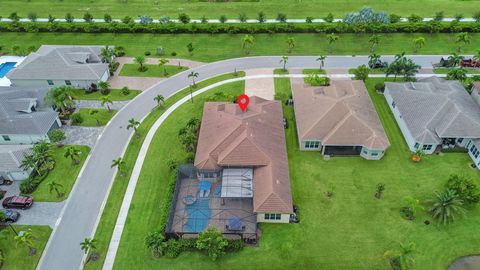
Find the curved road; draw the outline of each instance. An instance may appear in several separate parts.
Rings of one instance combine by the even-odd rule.
[[[148,89],[127,104],[123,109],[119,111],[106,127],[98,139],[78,178],[57,222],[37,268],[41,270],[64,270],[81,268],[83,255],[79,245],[86,237],[91,237],[94,233],[114,178],[115,170],[110,168],[111,161],[123,155],[133,131],[125,129],[129,118],[142,119],[149,114],[156,104],[153,98],[159,94],[168,97],[189,85],[191,81],[187,76],[192,70],[199,73],[198,81],[222,74],[232,72],[236,69],[241,70],[256,68],[281,68],[280,61],[280,56],[269,56],[267,57],[253,57],[232,59],[211,63],[180,73],[165,80]],[[325,62],[325,68],[353,68],[368,62],[368,56],[328,56]],[[315,60],[318,56],[291,56],[288,61],[287,68],[317,68],[320,64]],[[410,56],[415,62],[423,67],[430,68],[432,63],[438,62],[441,56],[436,55],[424,56]],[[381,58],[389,62],[393,60],[393,56],[386,56]]]

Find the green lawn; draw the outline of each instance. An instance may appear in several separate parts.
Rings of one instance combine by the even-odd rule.
[[[165,100],[165,104],[162,109],[153,110],[142,122],[138,128],[138,132],[143,135],[139,140],[133,139],[130,141],[123,159],[125,162],[125,176],[123,177],[117,174],[111,190],[103,213],[94,237],[97,241],[96,245],[97,250],[100,254],[100,259],[95,262],[91,262],[84,267],[84,269],[100,269],[102,268],[106,253],[113,231],[118,214],[128,182],[126,180],[130,178],[133,168],[145,136],[154,123],[169,107],[182,98],[190,93],[189,88],[182,90]],[[210,78],[206,80],[197,83],[197,90],[217,82],[236,77],[232,74],[225,74],[219,76]],[[238,72],[238,76],[245,77],[245,72]],[[143,236],[139,238],[144,239]]]
[[[433,69],[433,72],[437,74],[446,74],[453,68],[437,68]],[[465,69],[467,72],[467,74],[480,74],[480,68],[465,68]]]
[[[103,126],[107,124],[110,120],[116,113],[117,111],[112,109],[110,112],[108,109],[100,109],[84,108],[80,108],[77,113],[81,115],[83,118],[83,122],[78,125],[81,126],[85,126],[90,127]],[[92,115],[91,114],[92,110],[97,110],[98,112]]]
[[[130,100],[134,98],[139,94],[142,92],[138,90],[130,90],[130,92],[128,95],[124,95],[121,91],[120,89],[112,89],[109,94],[111,100],[114,101],[125,101]],[[100,99],[104,96],[100,91],[90,92],[91,93],[84,91],[86,90],[78,89],[80,90],[75,90],[73,91],[73,95],[74,99],[81,100],[102,100]]]
[[[151,64],[143,65],[148,69],[145,71],[139,71],[139,64],[125,64],[120,72],[119,76],[126,76],[149,77],[167,77],[171,76],[188,69],[187,67],[172,65],[158,66],[160,65],[149,65]],[[167,75],[165,75],[165,70],[166,72]]]
[[[379,68],[375,68],[377,69],[369,69],[369,74],[385,74],[385,69]],[[354,70],[356,69],[351,68],[353,69],[349,69],[348,72],[350,74],[354,74]]]
[[[162,46],[168,56],[175,50],[178,58],[185,58],[203,61],[214,61],[236,57],[245,57],[242,47],[243,34],[183,34],[171,35],[149,34],[91,34],[69,33],[1,33],[0,45],[3,45],[3,51],[7,53],[13,46],[17,45],[24,50],[33,45],[38,46],[42,44],[74,44],[78,45],[107,44],[125,47],[127,56],[135,56],[142,55],[146,51],[155,51],[157,46]],[[325,34],[254,34],[255,42],[249,56],[266,55],[285,55],[288,49],[286,41],[289,36],[296,39],[296,46],[290,55],[317,55],[326,54],[328,46]],[[412,40],[417,37],[425,37],[426,45],[417,53],[422,54],[448,54],[456,51],[455,34],[403,34],[383,34],[377,49],[376,53],[383,55],[388,54],[397,54],[403,52],[411,52]],[[339,34],[339,39],[333,46],[333,54],[340,55],[369,55],[371,46],[368,41],[370,34]],[[470,33],[472,38],[470,44],[464,46],[462,53],[476,53],[480,42],[480,33]],[[191,41],[196,49],[193,55],[188,54],[187,46]],[[470,3],[465,1],[460,3]]]
[[[311,74],[326,74],[326,73],[325,69],[320,69],[316,68],[318,69],[303,69],[302,72],[304,74],[310,75]]]
[[[56,202],[65,200],[68,196],[73,186],[86,158],[90,152],[90,148],[87,146],[74,146],[82,152],[79,157],[80,163],[77,165],[73,165],[71,159],[64,158],[65,151],[65,147],[60,148],[53,145],[53,151],[52,155],[56,162],[55,167],[32,194],[36,202],[37,201],[41,201]],[[62,185],[61,191],[65,195],[59,198],[55,192],[50,193],[48,185],[51,182],[55,182]]]
[[[278,13],[285,13],[290,18],[305,18],[306,16],[321,17],[331,12],[337,17],[343,17],[345,13],[359,10],[364,6],[370,6],[379,11],[384,10],[391,13],[407,16],[413,13],[425,16],[433,16],[436,11],[444,11],[446,15],[452,17],[456,14],[462,14],[466,17],[471,17],[474,12],[479,10],[478,1],[432,0],[404,0],[400,1],[390,0],[383,1],[367,0],[354,1],[344,0],[255,0],[219,1],[195,0],[191,1],[179,0],[132,0],[128,1],[108,0],[57,1],[45,0],[26,1],[16,0],[3,0],[0,15],[6,17],[12,12],[19,12],[20,16],[26,17],[29,12],[36,12],[39,17],[46,17],[50,14],[62,19],[68,11],[78,18],[82,18],[84,13],[88,11],[96,18],[102,18],[106,12],[118,18],[128,15],[135,18],[140,15],[149,15],[156,19],[164,15],[176,19],[179,13],[184,12],[195,18],[207,17],[217,19],[222,15],[236,19],[240,13],[246,13],[249,18],[255,19],[260,11],[265,12],[268,18],[275,19]]]
[[[33,245],[37,250],[36,254],[32,256],[29,256],[29,248],[21,246],[16,247],[14,240],[15,233],[8,226],[1,229],[6,230],[8,233],[6,238],[0,240],[0,248],[2,251],[5,259],[3,262],[2,270],[34,270],[36,267],[45,247],[52,230],[49,226],[19,226],[17,225],[13,228],[18,232],[30,229],[34,237]]]
[[[358,157],[333,158],[326,162],[318,152],[299,152],[294,122],[293,108],[284,106],[286,116],[291,124],[286,134],[294,202],[299,207],[301,224],[260,224],[262,234],[259,247],[247,248],[239,253],[229,254],[214,263],[205,256],[195,252],[182,254],[178,259],[153,259],[143,243],[143,238],[147,232],[156,229],[160,222],[159,212],[167,197],[165,193],[173,176],[165,163],[173,157],[180,160],[186,157],[177,137],[178,130],[193,116],[200,117],[206,94],[197,97],[194,103],[184,104],[167,119],[157,132],[150,147],[141,173],[120,245],[115,265],[115,269],[240,269],[254,266],[260,269],[349,269],[353,266],[357,269],[389,269],[383,255],[386,250],[397,247],[399,242],[413,241],[417,244],[416,269],[444,269],[458,256],[480,253],[480,235],[476,233],[480,217],[479,207],[468,209],[467,216],[448,226],[424,225],[423,221],[432,218],[421,212],[414,222],[401,219],[399,210],[404,204],[404,198],[411,195],[423,201],[432,197],[433,191],[442,189],[450,173],[461,173],[469,176],[479,182],[479,174],[477,170],[469,168],[470,159],[466,153],[453,153],[425,157],[419,165],[410,161],[410,155],[399,129],[382,95],[375,93],[374,84],[383,79],[368,79],[367,84],[371,97],[392,145],[381,161],[368,161]],[[289,78],[276,78],[275,84],[278,95],[284,98],[289,95]],[[380,181],[387,186],[381,201],[374,198],[375,187]],[[233,95],[243,91],[241,84],[220,87]],[[329,190],[335,195],[330,199],[325,195]]]

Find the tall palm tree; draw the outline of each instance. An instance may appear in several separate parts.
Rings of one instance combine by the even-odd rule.
[[[459,65],[463,59],[463,56],[460,55],[456,53],[452,53],[447,59],[448,59],[448,62],[449,66],[455,67]]]
[[[453,222],[457,214],[462,214],[466,211],[463,207],[463,202],[453,190],[448,189],[441,193],[435,191],[435,198],[430,201],[431,205],[428,209],[428,211],[440,224],[445,224]]]
[[[413,51],[415,55],[418,51],[419,50],[424,46],[426,42],[424,37],[416,37],[418,38],[414,38],[413,41],[414,50]]]
[[[32,169],[36,172],[37,175],[41,175],[41,173],[37,165],[37,161],[34,155],[32,154],[28,155],[24,155],[24,157],[21,162],[20,167],[22,169],[25,171]]]
[[[288,61],[288,56],[282,56],[280,62],[282,65],[283,63],[283,70],[286,70],[286,65]]]
[[[154,99],[157,103],[157,107],[160,108],[163,106],[164,102],[164,96],[159,94],[160,95],[155,96]]]
[[[118,171],[119,171],[121,176],[123,177],[125,175],[124,171],[124,167],[126,164],[126,162],[121,158],[123,157],[120,157],[112,161],[111,169],[112,168],[117,167]]]
[[[113,104],[113,100],[112,102],[110,95],[105,95],[107,96],[102,96],[101,99],[101,106],[106,106],[109,112],[111,112],[111,108],[110,108],[109,104]]]
[[[115,54],[115,52],[113,48],[107,45],[101,49],[100,56],[102,60],[102,62],[110,64]]]
[[[289,37],[286,42],[288,47],[288,53],[290,54],[295,46],[296,46],[296,42],[294,38],[293,37]]]
[[[315,60],[320,63],[320,70],[322,70],[324,66],[324,62],[326,58],[326,56],[322,55],[321,55]]]
[[[196,87],[195,77],[196,79],[199,75],[199,73],[194,71],[192,71],[188,74],[188,78],[192,78],[192,83],[193,87]]]
[[[46,103],[50,105],[60,109],[60,110],[63,114],[67,114],[66,113],[67,108],[70,108],[73,104],[73,98],[72,96],[73,88],[69,86],[58,86],[60,87],[55,87],[49,90],[44,99]]]
[[[166,65],[168,62],[169,64],[169,60],[165,58],[160,58],[159,61],[159,66],[162,67],[163,67],[164,75],[165,76],[169,75],[168,74],[166,68],[165,64]]]
[[[106,81],[100,81],[98,84],[98,88],[99,87],[101,92],[103,93],[101,94],[108,94],[108,93],[110,90],[110,84]]]
[[[65,158],[69,158],[72,160],[72,164],[74,165],[78,165],[79,164],[79,160],[78,159],[80,154],[80,150],[79,150],[73,146],[70,146],[66,147],[64,155]]]
[[[373,53],[368,56],[369,61],[368,63],[369,67],[374,67],[376,63],[380,62],[381,56],[375,53]]]
[[[244,36],[242,40],[242,47],[246,55],[247,55],[251,52],[250,51],[254,44],[254,37],[251,35],[248,34]]]
[[[462,33],[458,33],[455,38],[455,43],[458,44],[457,48],[457,52],[460,52],[462,48],[463,45],[466,45],[470,43],[471,39],[471,37],[468,32],[460,32]]]
[[[373,34],[369,39],[369,43],[371,44],[371,48],[370,49],[371,53],[374,53],[380,41],[381,35],[375,34]]]
[[[134,62],[139,65],[139,66],[138,70],[142,72],[146,70],[144,65],[146,61],[145,57],[143,56],[138,56],[134,58]]]
[[[35,249],[33,245],[33,239],[34,239],[33,235],[31,231],[25,231],[22,235],[18,235],[14,237],[14,241],[15,241],[17,247],[19,246],[23,246],[28,247],[29,252],[29,256],[31,256],[35,254]]]
[[[132,129],[133,129],[135,134],[137,137],[138,139],[139,135],[137,131],[137,129],[140,124],[141,123],[133,118],[131,118],[128,123],[127,128],[127,130]]]
[[[415,243],[411,242],[410,242],[406,244],[401,243],[399,244],[400,248],[399,250],[389,250],[385,252],[384,257],[385,257],[390,260],[390,262],[400,266],[400,270],[407,270],[412,269],[412,268],[415,263],[415,259],[413,255],[416,253],[416,247]]]
[[[83,242],[80,243],[80,247],[82,251],[84,251],[85,254],[89,254],[87,253],[92,250],[96,250],[96,239],[90,238],[85,238]],[[89,262],[90,258],[89,256],[87,260],[85,263],[85,264]]]
[[[333,51],[333,45],[337,40],[338,42],[339,36],[334,33],[331,33],[326,36],[328,44],[329,44],[328,47],[330,55]]]
[[[63,194],[60,189],[63,188],[63,185],[59,184],[54,181],[52,181],[48,183],[49,191],[50,193],[55,192],[58,198],[62,197],[63,195]]]

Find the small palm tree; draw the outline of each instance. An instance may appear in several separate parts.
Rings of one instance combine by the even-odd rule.
[[[157,103],[157,107],[160,108],[163,106],[164,102],[164,96],[162,95],[158,95],[154,97],[154,99]]]
[[[90,238],[85,238],[83,242],[80,243],[81,250],[84,251],[85,254],[88,254],[90,250],[91,251],[96,250],[96,247],[95,242],[96,244],[96,239]],[[91,257],[89,256],[85,264],[89,262]]]
[[[141,72],[147,71],[146,70],[146,69],[144,65],[146,61],[145,57],[143,56],[138,56],[134,58],[134,62],[138,64],[139,66],[138,70]]]
[[[452,56],[451,54],[448,58],[447,57],[449,66],[454,67],[460,64],[464,57],[456,53],[452,53]]]
[[[425,38],[421,37],[420,37],[413,39],[413,43],[414,49],[413,51],[415,55],[418,51],[419,50],[424,46],[425,46],[426,40],[425,42]]]
[[[471,37],[468,32],[460,32],[462,33],[458,33],[455,38],[455,43],[458,44],[457,48],[457,52],[460,52],[462,48],[463,45],[466,45],[470,43],[471,39]]]
[[[326,58],[326,56],[322,55],[321,55],[315,60],[318,61],[320,64],[320,70],[322,70],[324,66],[324,62]]]
[[[165,58],[160,58],[159,61],[159,66],[162,67],[163,67],[164,74],[165,78],[168,74],[166,68],[165,64],[166,65],[168,62],[169,64],[169,60]]]
[[[50,193],[55,192],[58,198],[62,197],[63,195],[62,191],[61,193],[61,188],[63,188],[63,185],[59,184],[54,181],[52,181],[48,183],[49,191]]]
[[[91,109],[89,113],[89,115],[91,115],[96,121],[96,125],[98,126],[102,125],[101,124],[98,118],[96,117],[99,112],[99,110],[95,109]]]
[[[369,39],[369,43],[371,44],[371,48],[370,49],[371,53],[374,53],[380,41],[381,35],[375,34],[373,34]]]
[[[290,54],[295,46],[296,46],[296,42],[294,38],[293,37],[289,37],[286,42],[288,47],[288,53]]]
[[[131,118],[128,123],[127,128],[127,130],[132,129],[133,129],[135,134],[137,137],[138,139],[139,135],[137,131],[137,129],[140,124],[141,123],[133,118]]]
[[[282,56],[280,62],[282,65],[283,63],[283,69],[285,72],[286,68],[286,65],[288,61],[288,56]]]
[[[448,189],[441,193],[435,191],[435,198],[430,201],[431,205],[428,209],[428,211],[439,223],[443,224],[447,224],[452,222],[455,220],[456,214],[462,214],[466,211],[463,207],[463,202],[453,190]]]
[[[398,250],[389,250],[384,253],[384,257],[388,259],[389,259],[391,266],[401,267],[400,268],[401,270],[405,270],[412,269],[413,265],[415,264],[415,260],[413,256],[416,252],[416,247],[415,243],[411,242],[410,242],[406,244],[399,243],[400,249]]]
[[[101,99],[101,104],[102,106],[106,106],[109,112],[111,112],[111,108],[110,108],[109,104],[113,104],[113,100],[112,102],[110,95],[106,95],[108,96],[102,96]]]
[[[101,49],[100,57],[101,55],[102,62],[107,63],[111,63],[113,56],[114,58],[115,53],[114,49],[108,46],[106,46]]]
[[[110,84],[106,81],[101,81],[98,83],[98,87],[99,87],[102,94],[108,94],[110,90]]]
[[[120,173],[120,174],[122,177],[125,176],[124,167],[126,164],[122,157],[120,157],[112,161],[111,169],[112,168],[117,167],[117,168]]]
[[[24,155],[24,157],[22,161],[21,160],[20,168],[24,170],[25,171],[32,169],[38,174],[36,175],[41,175],[41,173],[37,165],[37,160],[33,154],[31,155]]]
[[[72,164],[74,165],[78,165],[79,164],[79,160],[78,159],[81,152],[78,149],[73,146],[69,146],[67,147],[66,147],[64,156],[65,158],[69,158],[72,160]]]
[[[248,55],[250,53],[252,46],[253,48],[254,42],[254,37],[251,35],[248,34],[244,36],[242,40],[242,47],[246,55]]]
[[[328,45],[330,55],[333,51],[333,45],[337,40],[338,42],[339,36],[334,33],[331,33],[326,36],[329,46]]]
[[[192,84],[195,89],[196,86],[195,77],[196,79],[199,75],[199,73],[194,71],[193,71],[189,73],[188,78],[192,78]]]
[[[34,239],[33,235],[31,231],[25,231],[22,235],[18,235],[14,237],[14,240],[16,244],[16,246],[23,246],[28,247],[29,252],[29,256],[31,256],[35,254],[36,252],[36,250],[33,245],[33,239]]]

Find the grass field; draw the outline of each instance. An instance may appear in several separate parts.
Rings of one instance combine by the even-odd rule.
[[[326,74],[326,73],[325,69],[304,69],[303,68],[302,73],[307,75],[314,74]]]
[[[73,186],[86,158],[90,152],[90,148],[86,146],[74,146],[82,152],[79,157],[80,163],[77,165],[73,165],[71,159],[64,158],[65,147],[60,148],[53,146],[53,151],[52,155],[56,162],[55,167],[32,194],[36,202],[37,201],[41,201],[56,202],[65,200],[68,196]],[[48,183],[55,182],[62,185],[61,192],[65,194],[61,197],[57,197],[56,192],[50,192]]]
[[[142,122],[138,128],[138,132],[143,135],[140,140],[132,140],[130,141],[123,159],[126,163],[125,168],[125,176],[123,177],[119,174],[117,174],[106,204],[104,211],[94,237],[97,241],[97,250],[100,254],[100,259],[95,262],[91,262],[84,267],[84,269],[101,269],[104,261],[106,252],[114,227],[123,198],[128,183],[127,179],[129,179],[142,144],[146,134],[154,123],[169,107],[182,98],[190,93],[189,89],[185,89],[180,91],[176,94],[166,99],[162,109],[153,110]],[[231,74],[225,74],[208,79],[197,83],[197,90],[217,82],[236,77]],[[238,76],[245,76],[244,72],[238,72]]]
[[[83,118],[83,122],[78,125],[80,126],[93,127],[106,125],[110,120],[116,113],[118,111],[114,110],[108,111],[108,109],[98,109],[84,108],[80,108],[77,113],[81,115]],[[94,110],[98,110],[96,111],[98,112],[93,115],[90,114]]]
[[[452,69],[450,68],[436,68],[432,70],[434,71],[433,72],[437,74],[446,74]],[[480,74],[480,68],[465,68],[465,69],[467,72],[467,74]]]
[[[134,56],[143,55],[145,51],[155,51],[156,47],[161,46],[165,49],[166,55],[170,55],[175,50],[177,57],[203,61],[214,61],[236,57],[244,57],[241,40],[245,35],[215,34],[217,35],[200,34],[157,35],[153,34],[97,34],[61,33],[1,33],[0,45],[3,46],[3,52],[8,53],[14,45],[19,45],[23,50],[33,45],[37,46],[44,44],[108,45],[124,46],[128,56]],[[297,45],[290,55],[317,55],[326,54],[328,45],[325,34],[259,34],[254,36],[255,42],[249,56],[266,55],[287,55],[287,46],[286,41],[288,37],[294,37]],[[412,53],[412,40],[417,37],[425,37],[427,43],[417,54],[448,54],[456,51],[455,34],[383,34],[377,49],[377,54],[397,54],[403,52]],[[333,55],[370,55],[369,34],[339,34],[339,39],[333,46]],[[480,33],[471,33],[471,43],[463,47],[462,53],[476,53],[480,42]],[[191,41],[196,49],[192,57],[186,47]]]
[[[167,167],[166,161],[172,158],[182,159],[186,155],[177,138],[178,130],[192,117],[201,115],[202,102],[206,95],[197,97],[194,104],[184,104],[167,119],[157,132],[151,145],[141,173],[129,214],[115,265],[115,269],[213,269],[240,269],[254,266],[260,269],[352,269],[389,269],[383,255],[386,250],[398,247],[399,242],[414,241],[419,249],[415,256],[417,269],[444,269],[457,257],[480,252],[478,245],[480,235],[475,233],[480,219],[480,208],[469,208],[466,216],[450,226],[426,225],[422,222],[431,218],[424,213],[419,213],[415,222],[402,219],[398,210],[404,205],[404,198],[411,195],[423,201],[432,197],[434,191],[442,189],[450,173],[460,173],[473,178],[478,184],[480,176],[477,170],[469,168],[470,159],[466,153],[453,153],[425,157],[419,165],[410,161],[410,155],[399,129],[382,95],[376,93],[372,86],[383,79],[368,79],[367,84],[371,97],[392,145],[381,161],[368,161],[358,157],[333,158],[326,162],[319,153],[299,151],[294,124],[287,129],[287,144],[294,202],[299,207],[301,224],[261,224],[262,235],[259,247],[245,249],[239,253],[227,255],[216,262],[211,262],[205,255],[195,252],[182,254],[178,259],[153,259],[143,243],[144,235],[158,226],[160,206],[165,203],[167,183],[174,177]],[[289,78],[276,78],[275,83],[277,92],[286,97],[290,91]],[[378,182],[386,183],[386,190],[381,200],[374,199],[375,187]],[[286,116],[290,123],[294,123],[293,107],[284,107]],[[222,88],[235,94],[242,90],[240,85]],[[326,195],[331,190],[334,195],[330,200]]]
[[[128,95],[124,95],[119,89],[112,89],[109,94],[111,100],[114,101],[123,101],[130,100],[136,97],[137,95],[141,93],[141,91],[137,90],[133,90],[131,89],[129,94]],[[84,91],[86,90],[75,90],[74,89],[73,94],[74,99],[81,100],[101,100],[102,96],[104,96],[100,91],[90,92],[91,93]]]
[[[204,16],[217,20],[221,15],[225,15],[229,18],[237,19],[240,13],[245,13],[250,18],[255,19],[260,11],[264,11],[268,18],[275,19],[278,13],[285,13],[290,18],[305,18],[306,16],[321,17],[331,12],[338,18],[344,17],[345,13],[359,10],[364,6],[369,6],[378,10],[383,10],[400,15],[407,16],[413,13],[425,16],[433,16],[436,11],[444,11],[446,15],[452,17],[456,14],[462,14],[466,17],[471,17],[474,11],[479,11],[478,1],[432,0],[404,0],[400,1],[392,0],[379,1],[371,0],[361,0],[357,1],[341,0],[269,0],[247,1],[229,1],[222,2],[194,0],[190,1],[180,0],[131,0],[127,1],[111,0],[64,0],[60,1],[44,0],[25,1],[21,0],[2,0],[1,16],[6,17],[12,12],[19,12],[20,16],[26,17],[29,12],[36,12],[39,17],[46,17],[50,14],[62,19],[68,11],[78,18],[82,18],[84,13],[88,11],[96,18],[101,18],[106,13],[118,18],[128,15],[135,18],[140,15],[149,15],[156,19],[164,15],[177,18],[178,14],[184,12],[188,14],[193,18],[200,18]]]
[[[182,66],[170,65],[161,66],[157,65],[149,65],[151,64],[143,65],[148,69],[142,72],[138,70],[139,64],[125,64],[120,72],[119,76],[125,76],[148,77],[168,77],[176,74],[183,71],[187,70],[188,68]],[[165,73],[166,70],[166,75]]]
[[[49,226],[13,226],[17,233],[22,230],[25,231],[31,228],[32,235],[34,236],[33,245],[37,250],[35,256],[29,256],[29,251],[27,247],[20,246],[16,247],[14,240],[15,233],[8,227],[2,228],[2,230],[6,230],[7,232],[6,238],[0,240],[0,247],[3,253],[5,260],[3,261],[2,270],[34,270],[36,267],[45,247],[52,230]]]

